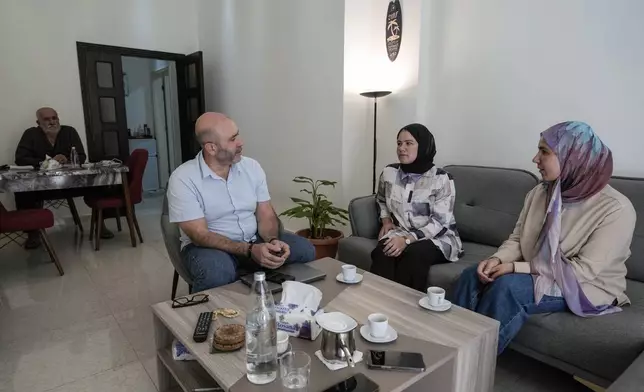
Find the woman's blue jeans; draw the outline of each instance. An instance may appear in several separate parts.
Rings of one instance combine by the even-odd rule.
[[[462,274],[456,284],[451,301],[457,305],[498,320],[500,324],[498,347],[498,354],[502,353],[507,346],[518,333],[530,314],[558,312],[566,311],[567,307],[563,297],[543,296],[539,304],[535,303],[533,279],[531,275],[514,273],[501,276],[491,283],[485,284],[480,282],[477,272],[477,266],[473,266],[466,269]]]

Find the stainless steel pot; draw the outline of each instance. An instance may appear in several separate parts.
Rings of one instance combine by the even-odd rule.
[[[321,351],[322,355],[326,360],[333,361],[346,361],[350,367],[355,367],[355,364],[353,360],[353,355],[356,350],[356,347],[354,333],[355,328],[347,332],[339,333],[328,331],[330,330],[322,329]]]

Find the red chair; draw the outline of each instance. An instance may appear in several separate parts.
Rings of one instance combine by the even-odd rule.
[[[114,209],[115,211],[120,231],[120,210],[125,208],[124,195],[120,194],[115,196],[99,197],[85,197],[84,201],[92,210],[91,226],[90,231],[90,242],[94,237],[95,243],[95,250],[99,251],[104,209]],[[143,149],[136,149],[131,154],[127,163],[129,170],[128,177],[131,205],[132,203],[133,222],[140,241],[143,244],[143,240],[134,209],[134,204],[139,204],[142,200],[142,183],[144,171],[148,160],[148,151]],[[134,242],[132,246],[137,246]],[[133,227],[129,227],[130,231]]]
[[[38,231],[42,241],[52,261],[56,266],[60,275],[64,275],[64,272],[52,245],[49,240],[45,229],[54,226],[54,218],[52,212],[46,209],[34,209],[14,211],[7,211],[0,202],[0,236],[8,239],[9,241],[0,246],[0,249],[12,242],[20,244],[17,240],[22,237],[22,232],[29,231]]]

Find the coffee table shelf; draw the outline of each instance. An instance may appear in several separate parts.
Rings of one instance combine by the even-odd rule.
[[[184,392],[192,392],[197,389],[214,388],[220,388],[212,391],[223,391],[201,365],[196,361],[175,361],[172,355],[171,346],[157,351],[158,358],[168,370]]]

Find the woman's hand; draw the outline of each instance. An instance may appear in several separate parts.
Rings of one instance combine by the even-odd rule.
[[[494,267],[493,267],[489,275],[490,279],[494,280],[504,275],[509,274],[514,272],[514,263],[502,263]]]
[[[390,218],[385,218],[383,219],[382,220],[382,226],[379,233],[378,237],[378,241],[379,240],[391,230],[395,229],[395,226]]]
[[[407,246],[405,237],[396,236],[387,239],[384,243],[383,248],[383,252],[386,256],[391,257],[398,257],[404,251]]]
[[[494,257],[480,262],[477,268],[477,273],[480,281],[484,284],[491,283],[493,280],[490,275],[493,269],[502,264],[498,258]]]

